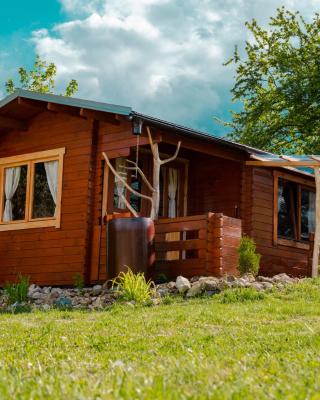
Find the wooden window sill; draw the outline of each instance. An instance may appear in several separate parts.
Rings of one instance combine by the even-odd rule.
[[[13,222],[6,224],[0,224],[0,232],[5,231],[9,231],[27,229],[38,228],[42,228],[53,227],[58,228],[60,227],[59,220],[57,219],[45,219],[43,220],[36,220],[28,222]]]
[[[282,238],[278,238],[276,242],[275,243],[276,245],[280,245],[290,247],[302,249],[307,250],[311,249],[309,243],[306,243],[298,241],[287,239]]]

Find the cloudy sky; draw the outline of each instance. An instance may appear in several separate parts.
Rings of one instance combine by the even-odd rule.
[[[231,102],[230,90],[233,84],[234,72],[233,67],[222,67],[223,62],[231,57],[235,43],[241,48],[248,36],[243,22],[256,18],[260,24],[265,25],[269,16],[274,15],[276,8],[283,4],[292,10],[299,10],[309,19],[314,12],[320,10],[320,0],[149,0],[17,0],[3,3],[0,21],[0,82],[5,82],[8,78],[16,76],[17,68],[22,65],[30,67],[36,53],[48,61],[54,61],[58,67],[58,93],[72,77],[79,82],[79,97],[131,106],[137,111],[220,135],[225,134],[225,129],[213,121],[213,116],[229,119],[228,110],[234,106]],[[0,89],[1,98],[5,93],[3,85]]]

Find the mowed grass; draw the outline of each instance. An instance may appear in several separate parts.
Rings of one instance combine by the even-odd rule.
[[[271,293],[264,296],[241,295],[241,291],[234,295],[225,294],[185,301],[179,299],[170,304],[153,307],[132,308],[128,306],[116,306],[108,311],[90,312],[54,311],[15,315],[1,314],[0,319],[0,399],[223,399],[318,399],[320,391],[320,280],[310,280],[286,289],[283,293]]]

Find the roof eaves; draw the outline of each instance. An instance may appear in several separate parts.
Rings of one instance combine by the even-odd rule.
[[[130,107],[112,104],[100,102],[86,100],[82,99],[43,93],[35,92],[22,89],[17,89],[15,92],[9,95],[0,101],[0,109],[15,99],[19,97],[35,100],[55,103],[68,106],[75,107],[83,108],[92,110],[117,114],[128,116],[132,113],[132,108]]]
[[[265,155],[272,154],[265,151],[258,149],[254,148],[250,146],[234,142],[228,139],[219,137],[197,130],[177,124],[169,122],[153,117],[148,116],[134,111],[130,114],[134,117],[140,118],[145,121],[147,121],[156,125],[162,126],[168,128],[170,128],[193,137],[205,139],[240,150],[245,151],[248,155],[255,154],[261,154]]]

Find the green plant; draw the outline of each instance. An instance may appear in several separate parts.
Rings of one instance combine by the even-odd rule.
[[[23,276],[19,274],[18,277],[18,282],[16,283],[6,283],[4,289],[4,291],[8,299],[8,303],[11,304],[17,303],[17,302],[21,303],[26,301],[27,300],[29,284],[29,277],[25,276]]]
[[[44,60],[41,59],[39,55],[37,55],[32,69],[28,71],[23,67],[18,68],[19,81],[18,86],[14,83],[13,79],[9,79],[5,84],[7,93],[10,94],[15,91],[17,86],[27,90],[34,91],[42,93],[48,93],[52,94],[56,85],[55,79],[57,74],[57,66],[53,63],[48,63]],[[76,80],[72,79],[68,84],[63,95],[68,97],[73,96],[78,90],[78,83]]]
[[[162,303],[165,305],[171,305],[174,301],[173,297],[168,294],[164,296],[162,300]]]
[[[83,292],[84,286],[84,281],[82,275],[80,273],[76,273],[74,276],[74,287],[80,291],[81,292]]]
[[[238,268],[241,275],[246,273],[250,273],[256,276],[259,270],[260,265],[260,261],[261,255],[256,252],[256,246],[253,240],[249,237],[243,236],[240,241],[240,245],[237,250],[239,255],[239,259]]]
[[[259,292],[256,290],[252,288],[237,288],[233,289],[228,289],[222,292],[218,295],[219,302],[224,303],[236,303],[241,302],[239,303],[251,301],[261,300],[265,298],[265,294],[263,292]]]
[[[318,99],[319,79],[319,66],[314,60],[319,56],[319,36],[320,16],[318,12],[309,18],[304,18],[301,13],[280,7],[264,26],[259,25],[255,19],[245,24],[248,29],[247,33],[251,38],[238,49],[236,45],[233,56],[226,64],[232,63],[236,70],[235,81],[232,91],[234,101],[240,103],[236,110],[231,112],[232,121],[224,124],[233,130],[230,136],[233,140],[279,154],[319,154],[320,144],[319,126],[320,122],[318,117],[320,106]]]
[[[122,298],[127,301],[134,301],[139,304],[146,303],[150,300],[154,283],[150,280],[147,282],[143,273],[139,273],[135,274],[128,266],[127,272],[121,272],[112,282],[112,289],[116,286],[121,295]]]

